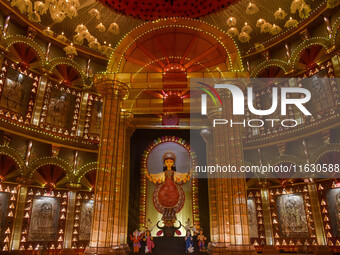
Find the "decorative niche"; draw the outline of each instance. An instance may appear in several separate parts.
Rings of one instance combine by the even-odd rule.
[[[13,62],[7,59],[3,60],[3,65],[0,71],[0,116],[10,122],[11,122],[29,125],[31,122],[34,105],[40,77],[36,74]]]
[[[58,83],[48,80],[43,102],[40,118],[40,122],[39,126],[48,132],[55,134],[59,136],[65,136],[72,137],[76,136],[77,127],[78,127],[79,114],[82,94],[80,90],[74,89]]]
[[[249,232],[252,245],[253,244],[257,251],[262,251],[264,245],[265,246],[266,245],[265,232],[263,210],[261,195],[261,191],[259,190],[248,190],[247,193],[247,206],[248,212]]]
[[[275,188],[269,189],[269,197],[271,213],[271,217],[274,239],[274,245],[283,250],[292,252],[295,251],[303,250],[308,247],[317,245],[316,234],[315,230],[313,213],[311,207],[311,203],[307,185],[295,185],[297,186]]]
[[[98,143],[100,138],[101,123],[103,110],[103,102],[102,98],[98,95],[93,94],[89,94],[87,102],[86,112],[83,137],[87,140],[93,141]]]
[[[93,193],[87,192],[77,192],[76,195],[75,211],[74,216],[72,238],[72,249],[85,249],[86,245],[88,244],[90,240],[91,228],[93,208],[94,202],[94,198]]]
[[[335,252],[340,252],[340,217],[339,213],[340,209],[340,184],[336,182],[331,180],[326,181],[322,181],[317,183],[317,187],[319,199],[321,214],[327,245],[331,247]]]
[[[13,231],[15,214],[17,205],[18,193],[18,187],[17,185],[2,183],[0,186],[0,247],[1,251],[10,251],[10,244],[12,240],[13,236]]]
[[[24,210],[24,214],[21,232],[20,245],[20,250],[37,250],[41,249],[48,250],[58,250],[63,248],[65,234],[66,216],[68,203],[68,196],[67,191],[46,189],[42,188],[28,188]]]

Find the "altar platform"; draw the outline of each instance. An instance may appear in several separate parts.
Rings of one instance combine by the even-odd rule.
[[[185,253],[185,237],[154,237],[155,248],[153,250],[152,254],[159,255],[184,255],[188,253]],[[197,238],[198,237],[194,236],[194,248],[195,252],[190,254],[206,254],[208,253],[199,252],[199,249],[197,243]],[[145,248],[145,243],[142,242],[142,246],[139,254],[144,254]]]

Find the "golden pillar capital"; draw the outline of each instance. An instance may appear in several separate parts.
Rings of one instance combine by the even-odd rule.
[[[97,90],[103,97],[121,99],[128,93],[129,89],[129,87],[125,84],[116,80],[107,79],[105,76],[99,77],[94,76],[94,84]]]
[[[120,116],[121,121],[127,124],[129,124],[133,118],[133,113],[128,111],[122,110],[121,109]]]

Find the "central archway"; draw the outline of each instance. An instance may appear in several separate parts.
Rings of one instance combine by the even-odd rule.
[[[217,28],[198,20],[171,18],[146,23],[138,27],[125,36],[120,43],[115,49],[109,61],[107,72],[121,72],[125,73],[150,72],[162,73],[165,66],[171,63],[177,63],[184,66],[187,73],[201,71],[205,72],[214,71],[242,71],[243,68],[238,48],[234,40],[225,33]]]

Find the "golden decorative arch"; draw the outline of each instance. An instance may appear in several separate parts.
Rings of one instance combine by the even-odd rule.
[[[46,61],[46,56],[42,48],[33,40],[27,37],[19,35],[14,35],[16,36],[9,36],[2,40],[1,39],[1,44],[8,50],[13,44],[18,43],[22,43],[26,44],[31,47],[37,52],[41,66],[43,66],[46,64],[45,59]]]
[[[284,163],[291,163],[297,165],[303,164],[304,162],[304,161],[297,157],[292,155],[282,155],[277,157],[271,161],[267,162],[271,165],[274,166]]]
[[[327,50],[330,48],[331,48],[332,45],[329,39],[328,38],[320,37],[316,37],[312,38],[305,40],[296,47],[291,55],[290,62],[291,66],[295,69],[298,62],[300,54],[303,50],[313,45],[319,45],[323,47]]]
[[[55,165],[60,167],[64,170],[66,174],[66,178],[70,180],[71,182],[74,178],[74,175],[72,170],[72,166],[69,163],[62,159],[57,157],[44,157],[36,160],[29,164],[28,169],[29,169],[26,175],[28,178],[32,178],[33,175],[36,170],[40,167],[46,165]]]
[[[336,43],[336,38],[339,33],[339,29],[338,31],[340,24],[340,16],[338,16],[335,22],[332,27],[332,31],[330,36],[332,44],[335,45]]]
[[[295,156],[291,155],[282,155],[277,157],[273,160],[268,162],[270,165],[275,166],[285,163],[290,163],[293,165],[303,165],[305,162],[301,159]],[[295,173],[289,178],[292,179],[297,178],[297,177],[299,173]]]
[[[0,146],[0,154],[9,156],[10,157],[17,163],[19,169],[20,175],[22,175],[24,174],[25,162],[24,160],[16,150],[10,147],[6,146]]]
[[[122,62],[125,58],[126,53],[130,50],[131,46],[136,46],[136,41],[150,33],[156,33],[163,29],[172,28],[183,28],[191,30],[197,34],[201,33],[206,35],[218,42],[219,45],[223,47],[226,52],[228,57],[227,64],[230,67],[231,71],[244,71],[240,55],[240,52],[235,41],[223,31],[214,26],[208,24],[202,21],[183,18],[169,18],[145,23],[137,27],[123,37],[119,44],[116,47],[110,57],[107,68],[107,73],[113,73],[122,72]]]
[[[272,66],[280,67],[284,72],[288,72],[290,68],[289,64],[285,61],[278,59],[270,59],[272,60],[267,60],[258,65],[255,69],[251,71],[250,77],[253,78],[257,77],[258,74],[265,69]]]
[[[77,183],[80,183],[81,180],[85,174],[93,170],[97,169],[98,163],[96,162],[93,162],[89,163],[81,167],[78,172],[76,176],[76,179]]]
[[[51,59],[46,65],[46,69],[52,72],[52,71],[56,66],[61,65],[66,65],[71,66],[76,69],[79,73],[81,77],[83,85],[85,85],[86,77],[86,75],[83,69],[78,63],[73,60],[69,58],[63,57],[58,57]]]
[[[327,153],[332,152],[340,152],[340,143],[335,143],[333,144],[326,144],[322,146],[320,146],[310,154],[310,160],[311,164],[316,164],[321,157]]]

